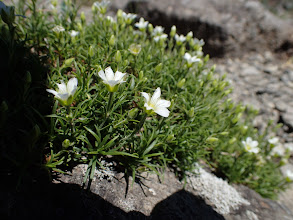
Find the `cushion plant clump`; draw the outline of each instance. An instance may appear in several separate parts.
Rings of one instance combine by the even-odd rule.
[[[70,0],[64,1],[60,8],[54,0],[48,9],[36,9],[36,0],[20,3],[17,13],[27,17],[18,17],[12,24],[0,23],[1,28],[17,30],[17,37],[23,39],[26,46],[31,48],[40,57],[45,57],[44,65],[49,67],[46,96],[51,104],[51,113],[45,117],[48,122],[47,130],[42,129],[44,146],[43,151],[46,161],[39,165],[62,173],[78,163],[88,164],[86,179],[92,180],[96,169],[103,169],[102,160],[114,162],[116,168],[137,179],[137,173],[146,171],[161,174],[167,167],[171,169],[180,177],[184,178],[186,173],[194,170],[196,163],[200,161],[206,164],[215,172],[232,182],[245,184],[267,197],[275,197],[291,180],[282,176],[279,169],[286,157],[279,158],[270,153],[276,145],[269,143],[273,130],[270,125],[262,134],[252,127],[252,120],[257,112],[240,104],[236,104],[227,96],[233,91],[223,76],[216,76],[214,67],[207,67],[209,56],[204,56],[202,51],[203,41],[194,38],[191,31],[187,36],[177,34],[175,25],[169,33],[164,33],[164,27],[154,26],[142,18],[118,10],[116,17],[105,16],[109,1],[95,2],[92,7],[92,22],[87,22],[83,12],[78,18],[76,4]]]

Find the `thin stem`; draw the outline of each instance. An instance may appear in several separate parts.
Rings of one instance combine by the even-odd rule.
[[[114,97],[114,92],[110,92],[109,96],[109,100],[107,106],[106,113],[106,117],[110,116],[109,115],[110,108],[111,108]]]
[[[73,123],[72,116],[73,118],[70,106],[66,106],[67,110],[68,118],[68,122],[70,125],[71,130],[72,132],[71,133],[75,132],[75,129]]]

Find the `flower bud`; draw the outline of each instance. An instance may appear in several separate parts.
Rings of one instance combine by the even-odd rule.
[[[236,142],[238,140],[234,137],[230,139],[228,143],[231,145],[232,144]]]
[[[115,40],[116,42],[115,37],[116,36],[112,35],[111,36],[109,40],[109,44],[110,46],[114,46],[115,44]]]
[[[188,112],[188,117],[193,118],[194,117],[195,109],[193,106],[191,109],[190,107],[190,110]]]
[[[68,58],[70,59],[66,59],[64,62],[64,66],[66,67],[70,67],[72,63],[74,60],[74,58]]]
[[[180,88],[182,88],[184,85],[186,81],[186,79],[185,78],[181,79],[177,84],[177,87]]]
[[[133,78],[131,78],[130,84],[130,88],[132,91],[135,87],[135,79]]]
[[[180,52],[179,52],[181,56],[184,56],[186,49],[183,45],[180,49]]]
[[[167,142],[172,142],[170,141],[174,140],[174,134],[171,134],[167,136],[166,141]]]
[[[85,24],[86,20],[85,13],[83,12],[81,12],[80,17],[82,24]]]
[[[152,33],[154,28],[153,29],[153,25],[152,24],[148,24],[148,29],[150,33]]]
[[[7,6],[3,3],[2,2],[3,6],[1,6],[0,10],[0,14],[2,18],[2,19],[6,24],[10,25],[14,22],[15,18],[15,10],[14,6]]]
[[[188,42],[192,39],[193,35],[193,33],[191,30],[186,36],[186,41]]]
[[[120,8],[117,12],[117,18],[121,18],[123,13],[123,12]]]
[[[228,132],[221,132],[220,135],[225,136],[226,136],[230,133]]]
[[[157,73],[161,72],[163,65],[164,64],[160,63],[155,67],[155,72]]]
[[[119,50],[117,51],[116,52],[114,58],[118,63],[120,63],[122,59],[122,56]]]
[[[143,71],[140,71],[139,74],[139,80],[142,80],[144,76],[144,75]]]
[[[174,37],[176,33],[176,27],[174,24],[171,28],[170,35],[170,37]]]
[[[212,137],[208,137],[206,140],[207,143],[212,143],[217,142],[220,140],[218,138]]]
[[[124,60],[123,63],[124,66],[128,66],[129,65],[129,61],[128,60]]]
[[[25,83],[30,84],[32,82],[32,78],[30,73],[28,70],[25,75]]]
[[[95,56],[94,55],[94,50],[92,45],[91,44],[88,50],[88,55],[91,57]]]
[[[132,119],[136,118],[138,114],[139,110],[138,108],[135,108],[131,109],[128,113],[128,117]]]
[[[78,30],[81,32],[83,31],[83,27],[82,23],[78,22],[77,25]]]
[[[65,139],[62,143],[62,147],[66,149],[67,148],[71,145],[70,140],[69,139]]]

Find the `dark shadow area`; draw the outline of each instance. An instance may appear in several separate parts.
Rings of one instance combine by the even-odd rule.
[[[211,206],[207,205],[203,199],[197,196],[195,196],[191,193],[184,190],[180,190],[159,203],[154,207],[151,214],[151,218],[156,219],[172,219],[176,220],[179,219],[186,220],[190,219],[209,220],[224,220],[224,217],[219,214],[213,210]]]
[[[49,183],[35,183],[17,193],[12,191],[5,191],[6,188],[1,187],[0,196],[0,213],[1,219],[85,219],[128,219],[175,219],[185,219],[221,220],[225,218],[216,212],[200,198],[184,190],[179,191],[170,196],[156,205],[149,217],[137,211],[126,212],[106,201],[99,196],[91,192],[82,189],[79,185],[62,183],[57,184]]]
[[[0,75],[1,79],[0,92],[0,174],[1,180],[9,182],[9,188],[16,188],[25,182],[33,182],[37,179],[43,179],[46,172],[46,179],[48,179],[48,172],[43,169],[44,157],[44,150],[48,142],[49,120],[45,115],[52,113],[52,100],[46,91],[46,87],[47,75],[49,71],[46,65],[48,57],[44,54],[40,55],[38,49],[29,45],[27,37],[22,35],[14,25],[6,25],[4,24],[0,26],[0,64],[1,68]]]

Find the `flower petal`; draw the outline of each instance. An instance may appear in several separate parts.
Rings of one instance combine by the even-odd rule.
[[[161,90],[159,86],[155,91],[150,101],[151,103],[155,105],[158,100],[159,99],[161,95]]]
[[[256,148],[252,148],[250,151],[256,154],[259,152],[259,148],[257,146]]]
[[[167,100],[159,100],[156,105],[157,108],[166,108],[170,106],[171,104],[171,102]]]
[[[61,84],[58,84],[57,82],[58,90],[57,92],[62,94],[67,93],[67,88],[66,84],[62,81]]]
[[[258,146],[258,142],[256,141],[252,141],[250,145],[253,149],[254,148]]]
[[[185,53],[184,55],[184,59],[189,60],[191,59],[191,55],[189,53]]]
[[[46,89],[47,92],[51,93],[56,96],[56,95],[59,93],[54,90],[50,89]]]
[[[116,71],[114,78],[116,81],[122,81],[123,77],[127,74],[125,73],[123,73],[119,71]]]
[[[110,80],[106,83],[112,87],[118,84],[120,82],[116,80]]]
[[[105,70],[105,74],[108,81],[110,80],[114,80],[114,73],[112,69],[110,68],[112,67],[107,67]]]
[[[100,70],[98,73],[98,74],[103,81],[107,83],[108,81],[105,74],[103,70]]]
[[[159,108],[153,111],[157,112],[156,113],[164,117],[168,117],[170,112],[167,108]]]
[[[69,94],[67,93],[62,94],[58,93],[55,97],[58,99],[62,100],[63,101],[67,101],[69,97]]]
[[[141,95],[145,98],[145,102],[148,103],[150,99],[150,97],[148,93],[142,92],[141,91]]]
[[[72,78],[68,81],[67,86],[67,92],[70,94],[68,95],[72,95],[72,97],[77,89],[78,80],[76,78]]]
[[[144,106],[146,109],[147,110],[154,110],[154,108],[150,106],[146,103],[145,102]]]

